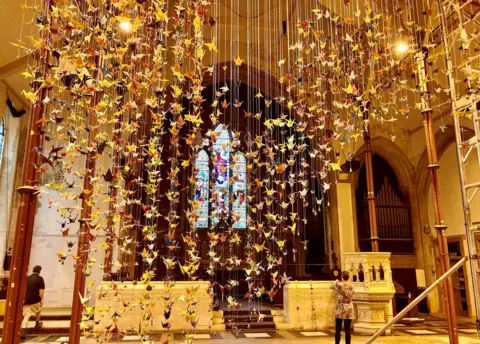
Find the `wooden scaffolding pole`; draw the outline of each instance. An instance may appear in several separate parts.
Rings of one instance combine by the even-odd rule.
[[[3,343],[20,343],[20,331],[22,319],[22,310],[24,302],[26,289],[26,280],[30,257],[37,198],[35,186],[38,184],[38,175],[35,170],[35,166],[38,160],[37,155],[34,151],[34,147],[38,147],[40,142],[39,129],[42,126],[37,123],[42,116],[44,106],[40,103],[32,106],[30,111],[29,128],[28,132],[35,132],[34,136],[28,134],[22,174],[22,186],[17,189],[20,194],[20,206],[18,210],[14,239],[12,258],[8,288],[2,340]],[[40,99],[43,99],[46,93],[43,90],[39,92]]]
[[[89,199],[93,192],[93,184],[91,180],[95,177],[96,158],[97,150],[89,150],[86,155],[85,168],[87,172],[84,177],[82,204],[81,205],[80,231],[78,237],[77,257],[81,257],[76,262],[71,318],[70,325],[69,344],[79,344],[81,332],[80,325],[82,319],[83,305],[79,296],[84,297],[86,277],[86,267],[88,264],[90,244],[90,240],[91,212],[92,208],[89,203]],[[96,91],[94,91],[87,113],[88,119],[88,126],[92,129],[88,132],[87,145],[88,149],[93,146],[96,132],[93,128],[96,124],[96,116],[95,107],[101,95]],[[95,63],[97,67],[92,75],[94,79],[97,79],[99,70],[101,69],[102,59],[99,55],[95,55]]]
[[[365,148],[364,152],[365,156],[366,178],[367,186],[367,199],[369,219],[370,236],[371,246],[371,252],[379,252],[379,240],[378,235],[376,213],[375,195],[374,188],[373,170],[372,159],[372,155],[370,131],[370,126],[367,121],[367,124],[365,125],[364,136],[364,140]],[[365,114],[365,119],[368,120],[368,109],[366,109]]]
[[[428,168],[430,176],[433,195],[433,201],[435,220],[435,228],[437,231],[437,241],[440,253],[440,266],[442,275],[446,273],[450,268],[446,231],[447,227],[444,222],[443,212],[440,192],[439,188],[438,169],[439,168],[432,117],[433,111],[430,106],[430,92],[431,84],[428,77],[425,60],[428,55],[428,50],[426,49],[417,53],[416,58],[420,89],[422,93],[422,114],[424,118],[424,124],[426,140],[426,146],[428,161]],[[452,281],[451,277],[447,277],[444,286],[444,294],[450,344],[458,344],[458,333],[454,300]]]
[[[37,198],[37,193],[35,188],[38,184],[39,174],[34,166],[38,163],[39,158],[34,148],[40,146],[42,141],[40,134],[42,126],[41,120],[46,106],[41,100],[47,95],[47,88],[39,88],[41,83],[34,83],[34,91],[38,92],[36,100],[30,108],[28,132],[33,134],[27,135],[27,140],[22,175],[22,186],[17,189],[20,194],[20,205],[18,211],[15,231],[9,282],[7,292],[6,309],[4,317],[2,343],[16,344],[20,343],[20,331],[23,318],[23,308],[27,283],[27,277],[32,244]],[[51,55],[49,49],[44,49],[41,53],[38,63],[43,72],[43,76],[48,75]],[[49,18],[51,7],[51,0],[46,0],[41,3],[44,16]],[[50,31],[46,28],[42,32],[42,39],[47,39]]]
[[[113,142],[115,146],[113,150],[114,160],[112,170],[113,181],[109,188],[109,199],[110,197],[109,205],[107,227],[106,235],[108,247],[105,251],[103,281],[110,281],[111,279],[113,256],[113,251],[115,239],[116,238],[115,231],[114,215],[116,211],[115,206],[117,200],[119,176],[120,153],[118,150],[118,145],[120,145],[121,137],[120,131],[123,119],[123,115],[120,115],[114,126]],[[122,96],[119,109],[124,102],[124,95],[122,92]]]
[[[115,238],[116,237],[115,232],[114,216],[115,212],[115,204],[117,196],[117,188],[113,185],[110,186],[109,196],[111,199],[109,203],[106,238],[108,247],[105,251],[104,263],[103,280],[106,281],[110,281],[111,279],[113,256],[113,250]],[[119,153],[115,151],[114,164],[112,169],[112,173],[115,183],[119,182],[118,181],[118,175]],[[114,134],[113,142],[118,143],[118,136]]]

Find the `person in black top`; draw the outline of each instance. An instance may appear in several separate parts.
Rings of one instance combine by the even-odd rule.
[[[40,274],[42,267],[36,264],[33,269],[33,273],[27,277],[27,285],[24,305],[23,308],[23,315],[24,317],[22,322],[21,337],[24,338],[26,337],[26,330],[28,326],[29,319],[31,315],[35,315],[36,322],[35,329],[40,329],[43,324],[40,320],[41,313],[41,309],[43,305],[45,285],[44,281]]]

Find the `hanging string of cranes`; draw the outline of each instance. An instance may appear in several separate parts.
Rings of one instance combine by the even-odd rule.
[[[114,272],[131,271],[141,263],[142,272],[135,282],[151,291],[153,279],[164,279],[166,311],[160,317],[168,330],[169,312],[175,303],[184,306],[183,316],[192,328],[184,337],[187,343],[193,340],[198,317],[194,287],[187,288],[185,297],[175,301],[169,294],[179,273],[186,280],[202,279],[200,248],[206,241],[208,262],[205,273],[212,281],[209,293],[219,296],[243,283],[250,284],[245,298],[252,302],[266,294],[271,298],[289,281],[288,264],[298,264],[298,255],[309,248],[306,238],[307,208],[317,215],[329,206],[329,192],[339,173],[350,171],[364,134],[370,131],[371,123],[385,127],[392,141],[396,141],[396,121],[405,121],[421,110],[421,99],[428,97],[438,108],[448,99],[449,87],[440,80],[445,73],[444,51],[436,33],[440,15],[432,2],[408,0],[381,1],[207,0],[47,0],[23,5],[26,14],[31,16],[32,32],[12,44],[31,56],[29,66],[23,75],[31,81],[31,89],[23,92],[37,117],[29,135],[38,141],[35,151],[35,179],[54,170],[62,177],[33,184],[40,197],[57,209],[62,221],[58,228],[66,237],[79,227],[76,242],[68,241],[64,250],[56,253],[61,264],[72,264],[79,281],[88,277],[94,269],[100,269],[108,281]],[[101,310],[113,322],[101,333],[93,333],[86,322],[93,317],[92,297],[95,280],[88,280],[85,291],[76,286],[74,299],[84,307],[84,315],[79,322],[83,334],[103,340],[122,337],[127,331],[116,324],[121,314]],[[452,27],[462,50],[454,72],[460,85],[462,78],[477,79],[477,71],[462,69],[460,59],[467,59],[478,50],[477,42],[464,31]],[[427,61],[433,78],[439,78],[436,88],[423,93],[415,61],[419,57]],[[148,293],[134,303],[144,314],[139,335],[148,343],[148,325],[154,315]],[[217,269],[239,270],[237,279],[220,286],[214,279]],[[240,308],[239,299],[228,296],[228,308]],[[105,261],[96,261],[91,252],[105,250]],[[123,278],[112,279],[113,291],[122,288]],[[228,245],[231,254],[223,257],[219,249]],[[259,283],[260,276],[268,276],[270,287]],[[163,264],[166,274],[159,276],[158,264]],[[125,313],[134,305],[125,304]]]

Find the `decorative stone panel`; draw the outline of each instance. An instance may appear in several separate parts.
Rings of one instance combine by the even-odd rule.
[[[123,283],[114,289],[111,282],[102,282],[97,288],[95,306],[95,322],[94,331],[98,333],[105,332],[105,328],[112,324],[112,316],[115,312],[119,315],[117,323],[118,328],[123,331],[136,330],[143,328],[148,331],[165,331],[161,323],[166,323],[164,316],[164,298],[166,294],[163,282],[151,282],[152,290],[147,292],[144,284]],[[198,321],[196,330],[212,330],[217,328],[213,325],[214,313],[211,306],[213,301],[212,296],[208,293],[209,281],[193,281],[191,282],[175,282],[169,293],[171,295],[170,300],[175,300],[169,320],[171,330],[182,331],[193,330],[191,324],[185,320],[181,313],[187,309],[186,301],[187,297],[186,288],[198,287],[194,297],[198,301],[191,309],[197,312]],[[150,304],[149,309],[153,310],[148,323],[142,320],[145,312],[141,309],[140,300],[146,300]],[[224,328],[223,324],[218,324],[219,327]]]
[[[350,282],[354,285],[355,293],[353,300],[356,311],[356,320],[354,326],[356,332],[367,334],[373,334],[390,320],[393,316],[392,300],[395,292],[392,276],[391,265],[390,260],[391,254],[383,252],[357,252],[342,254],[343,270],[350,272]]]
[[[329,288],[334,281],[290,281],[284,288],[284,312],[286,328],[298,330],[319,330],[334,327],[334,310],[336,302],[336,293]]]

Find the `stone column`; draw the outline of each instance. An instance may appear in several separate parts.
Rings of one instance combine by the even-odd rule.
[[[340,248],[339,257],[344,253],[356,251],[356,236],[354,222],[355,213],[354,213],[352,197],[353,197],[352,188],[351,184],[349,180],[349,174],[341,173],[337,184],[336,185],[336,192],[339,235]]]

